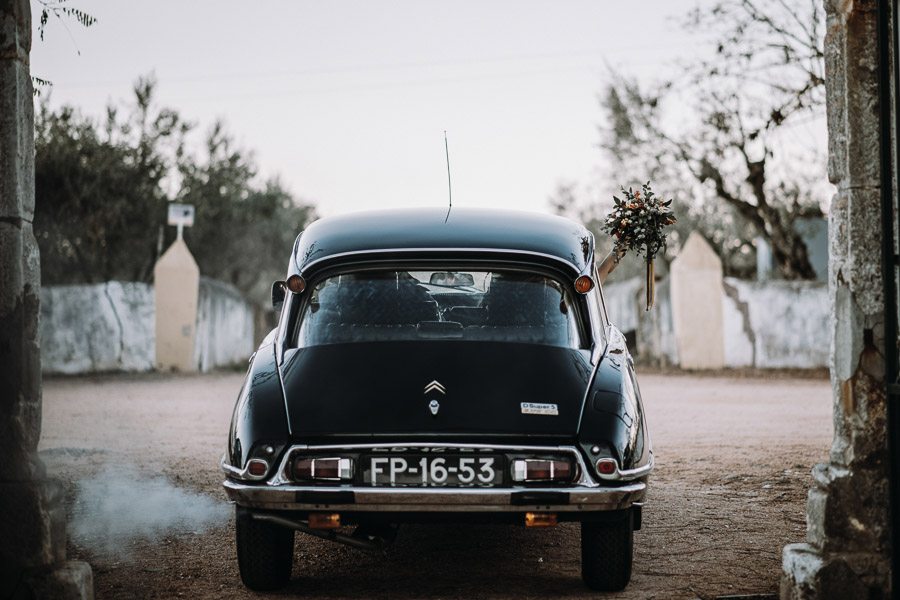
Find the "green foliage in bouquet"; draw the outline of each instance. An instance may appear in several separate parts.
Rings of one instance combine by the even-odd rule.
[[[671,209],[672,200],[662,201],[653,193],[649,181],[638,190],[620,188],[624,199],[613,196],[614,206],[603,224],[603,230],[615,238],[615,251],[632,250],[645,256],[649,262],[666,247],[666,237],[665,228],[675,223],[676,219]]]

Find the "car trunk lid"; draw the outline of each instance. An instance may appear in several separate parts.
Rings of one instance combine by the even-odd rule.
[[[488,435],[559,438],[574,436],[579,423],[585,391],[592,374],[588,351],[542,345],[493,342],[436,341],[432,342],[379,342],[324,345],[286,351],[282,372],[290,427],[293,437],[366,437],[405,436],[451,438],[455,435]]]

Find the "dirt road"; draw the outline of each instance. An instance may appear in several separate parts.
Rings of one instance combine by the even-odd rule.
[[[812,464],[826,460],[832,430],[829,382],[809,379],[696,377],[685,375],[645,375],[640,378],[657,459],[642,530],[635,534],[635,570],[629,589],[613,598],[713,598],[725,594],[776,593],[783,545],[805,539],[804,505]],[[138,482],[162,473],[173,486],[224,502],[217,462],[224,448],[232,406],[243,377],[239,374],[198,376],[119,376],[50,380],[45,383],[42,455],[51,473],[66,482],[71,504],[78,481],[112,470],[128,472]],[[583,598],[595,596],[581,585],[578,527],[568,524],[555,528],[411,526],[404,528],[386,555],[374,555],[298,535],[293,580],[283,595],[322,598]],[[145,540],[138,539],[112,551],[70,543],[70,555],[88,560],[94,567],[97,598],[250,598],[238,579],[231,519],[225,519],[208,530],[195,532],[183,526]]]

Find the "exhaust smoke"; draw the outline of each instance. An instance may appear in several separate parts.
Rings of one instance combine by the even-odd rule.
[[[73,540],[80,545],[95,552],[120,557],[127,554],[131,545],[138,541],[155,542],[166,536],[190,533],[199,534],[211,528],[226,525],[231,511],[225,501],[177,487],[161,476],[148,477],[139,473],[137,469],[116,469],[78,482],[70,530]]]

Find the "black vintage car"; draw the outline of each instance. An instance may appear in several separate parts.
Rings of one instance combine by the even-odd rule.
[[[273,286],[273,301],[280,314],[279,325],[256,350],[234,410],[227,451],[222,460],[225,490],[236,505],[237,552],[242,580],[250,589],[263,590],[284,586],[292,572],[294,530],[363,548],[376,548],[390,540],[398,524],[414,522],[501,522],[542,528],[566,521],[581,522],[582,578],[592,590],[622,590],[630,580],[634,530],[640,529],[642,505],[654,460],[633,364],[622,335],[609,323],[595,269],[593,236],[583,226],[561,217],[510,211],[417,209],[363,213],[322,219],[309,226],[295,241],[285,280]]]

